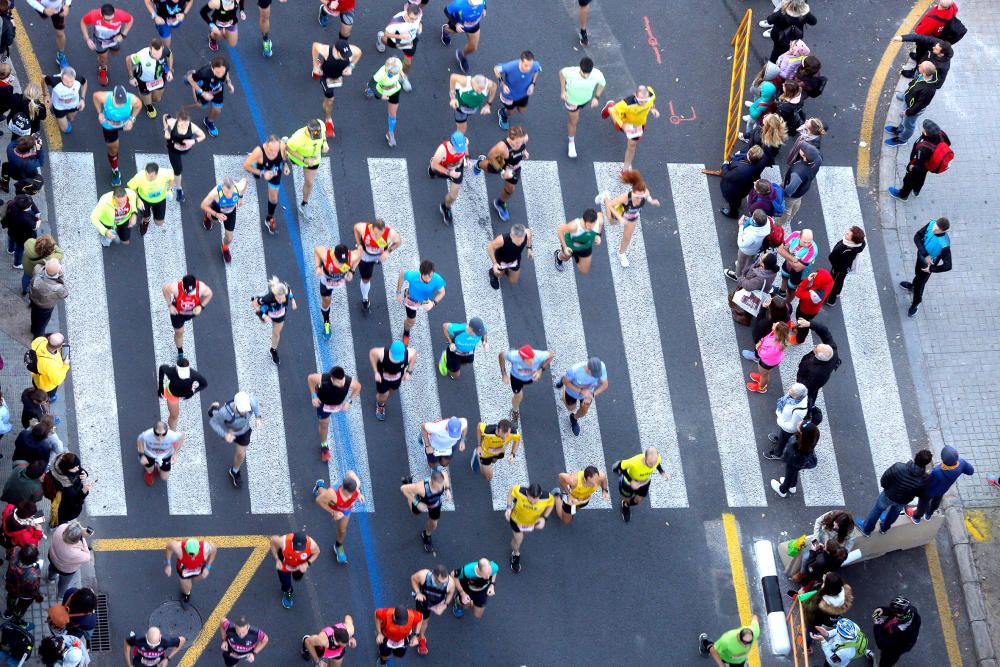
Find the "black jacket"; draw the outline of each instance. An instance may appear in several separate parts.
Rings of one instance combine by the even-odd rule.
[[[26,240],[36,237],[36,231],[38,208],[33,204],[29,209],[22,209],[16,206],[12,200],[8,205],[0,224],[7,232],[8,236],[16,242],[23,244]]]
[[[951,142],[949,138],[944,131],[940,131],[936,136],[926,136],[922,135],[914,144],[911,150],[909,162],[907,168],[907,172],[922,171],[926,171],[925,163],[932,155],[937,145],[943,141],[950,146]]]
[[[937,67],[937,83],[936,88],[941,89],[949,71],[952,56],[945,54],[938,56],[933,53],[933,46],[942,38],[912,33],[901,37],[903,42],[915,42],[918,46],[927,50],[927,55],[924,61],[930,61]]]
[[[753,187],[754,183],[758,180],[766,165],[764,159],[752,163],[744,156],[736,160],[723,164],[722,170],[723,174],[720,185],[721,191],[726,201],[733,201],[745,198]]]
[[[864,240],[858,247],[850,247],[845,244],[843,240],[839,240],[827,258],[831,266],[831,273],[842,273],[847,271],[853,263],[856,257],[866,249],[866,243]]]
[[[776,113],[783,118],[790,135],[794,135],[798,127],[802,125],[806,119],[803,109],[804,103],[803,95],[800,94],[799,101],[795,102],[789,101],[778,101],[776,108]]]
[[[786,199],[802,197],[809,191],[822,164],[822,157],[817,147],[811,143],[803,141],[798,143],[798,152],[805,153],[808,159],[804,161],[798,153],[789,155],[789,167],[785,175],[783,182],[784,195]]]
[[[929,80],[915,79],[908,85],[904,95],[905,115],[911,117],[915,116],[922,112],[930,103],[936,93],[938,86],[938,76],[936,75]]]
[[[910,651],[914,646],[917,640],[921,625],[921,617],[914,607],[913,617],[905,629],[901,629],[898,619],[889,611],[883,610],[881,621],[876,621],[873,626],[873,639],[880,650],[894,649],[902,653]],[[875,610],[877,614],[883,608]]]
[[[803,384],[813,393],[823,387],[828,381],[835,370],[840,366],[841,362],[836,344],[829,330],[823,323],[813,320],[809,328],[818,335],[822,343],[829,345],[833,349],[833,354],[830,360],[824,361],[817,359],[813,350],[808,353],[800,360],[795,381]],[[804,331],[800,330],[800,335],[805,335]]]
[[[880,483],[888,498],[895,503],[906,504],[910,502],[920,494],[926,486],[929,480],[929,474],[924,469],[912,461],[909,462],[897,462],[885,471],[881,477]]]
[[[952,270],[952,261],[951,248],[950,245],[942,249],[937,259],[930,268],[930,273],[946,272]],[[917,248],[917,261],[923,263],[924,259],[928,255],[924,241],[928,226],[933,225],[933,220],[919,229],[914,236],[914,242]]]

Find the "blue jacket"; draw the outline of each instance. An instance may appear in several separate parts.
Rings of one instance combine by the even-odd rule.
[[[927,497],[942,497],[962,474],[969,475],[974,474],[974,468],[970,463],[965,460],[960,458],[958,463],[953,468],[947,469],[942,468],[941,463],[934,467],[930,474],[929,482],[923,495]]]

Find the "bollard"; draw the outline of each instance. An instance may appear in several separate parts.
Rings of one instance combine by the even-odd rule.
[[[765,605],[769,642],[772,654],[778,656],[787,656],[791,650],[791,644],[783,606],[781,590],[777,575],[775,558],[772,543],[766,540],[760,540],[754,543],[754,552],[761,583]]]

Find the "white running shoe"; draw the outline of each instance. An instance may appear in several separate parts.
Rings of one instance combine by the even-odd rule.
[[[577,158],[577,153],[576,148],[575,141],[568,141],[568,157],[573,158]]]
[[[618,256],[619,261],[622,268],[629,268],[630,264],[625,253],[619,253]]]
[[[594,198],[594,202],[596,207],[603,209],[604,205],[604,201],[609,197],[609,193],[606,191],[602,191]]]
[[[386,49],[386,45],[383,41],[384,35],[384,31],[378,31],[377,35],[376,44],[376,50],[380,53],[384,53]]]
[[[401,78],[402,90],[405,92],[412,92],[413,88],[407,75],[403,74],[402,73]]]

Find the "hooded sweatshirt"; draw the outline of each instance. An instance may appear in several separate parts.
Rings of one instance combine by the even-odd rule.
[[[818,149],[807,143],[801,143],[799,149],[807,158],[803,161],[800,155],[796,156],[785,176],[784,183],[785,199],[798,199],[805,195],[810,189],[822,162],[822,158]]]
[[[761,85],[761,90],[760,95],[751,105],[749,109],[749,114],[752,119],[759,120],[767,111],[770,107],[776,95],[777,91],[776,85],[766,80]]]
[[[945,494],[961,475],[973,475],[975,471],[974,467],[967,461],[958,457],[958,452],[952,446],[945,446],[942,450],[941,456],[942,462],[932,469],[927,487],[923,495],[927,497],[940,497]]]
[[[821,267],[812,279],[806,278],[801,282],[796,290],[795,295],[799,300],[798,305],[799,312],[806,315],[815,315],[820,312],[833,286],[833,278],[827,269]]]
[[[764,225],[757,226],[753,221],[752,216],[744,216],[738,233],[737,244],[740,252],[745,255],[749,256],[753,256],[760,252],[764,240],[770,233],[774,221],[769,216]]]
[[[809,48],[802,40],[796,40],[790,45],[789,50],[778,58],[777,64],[782,78],[788,80],[794,77],[798,70],[802,62],[811,53]]]

